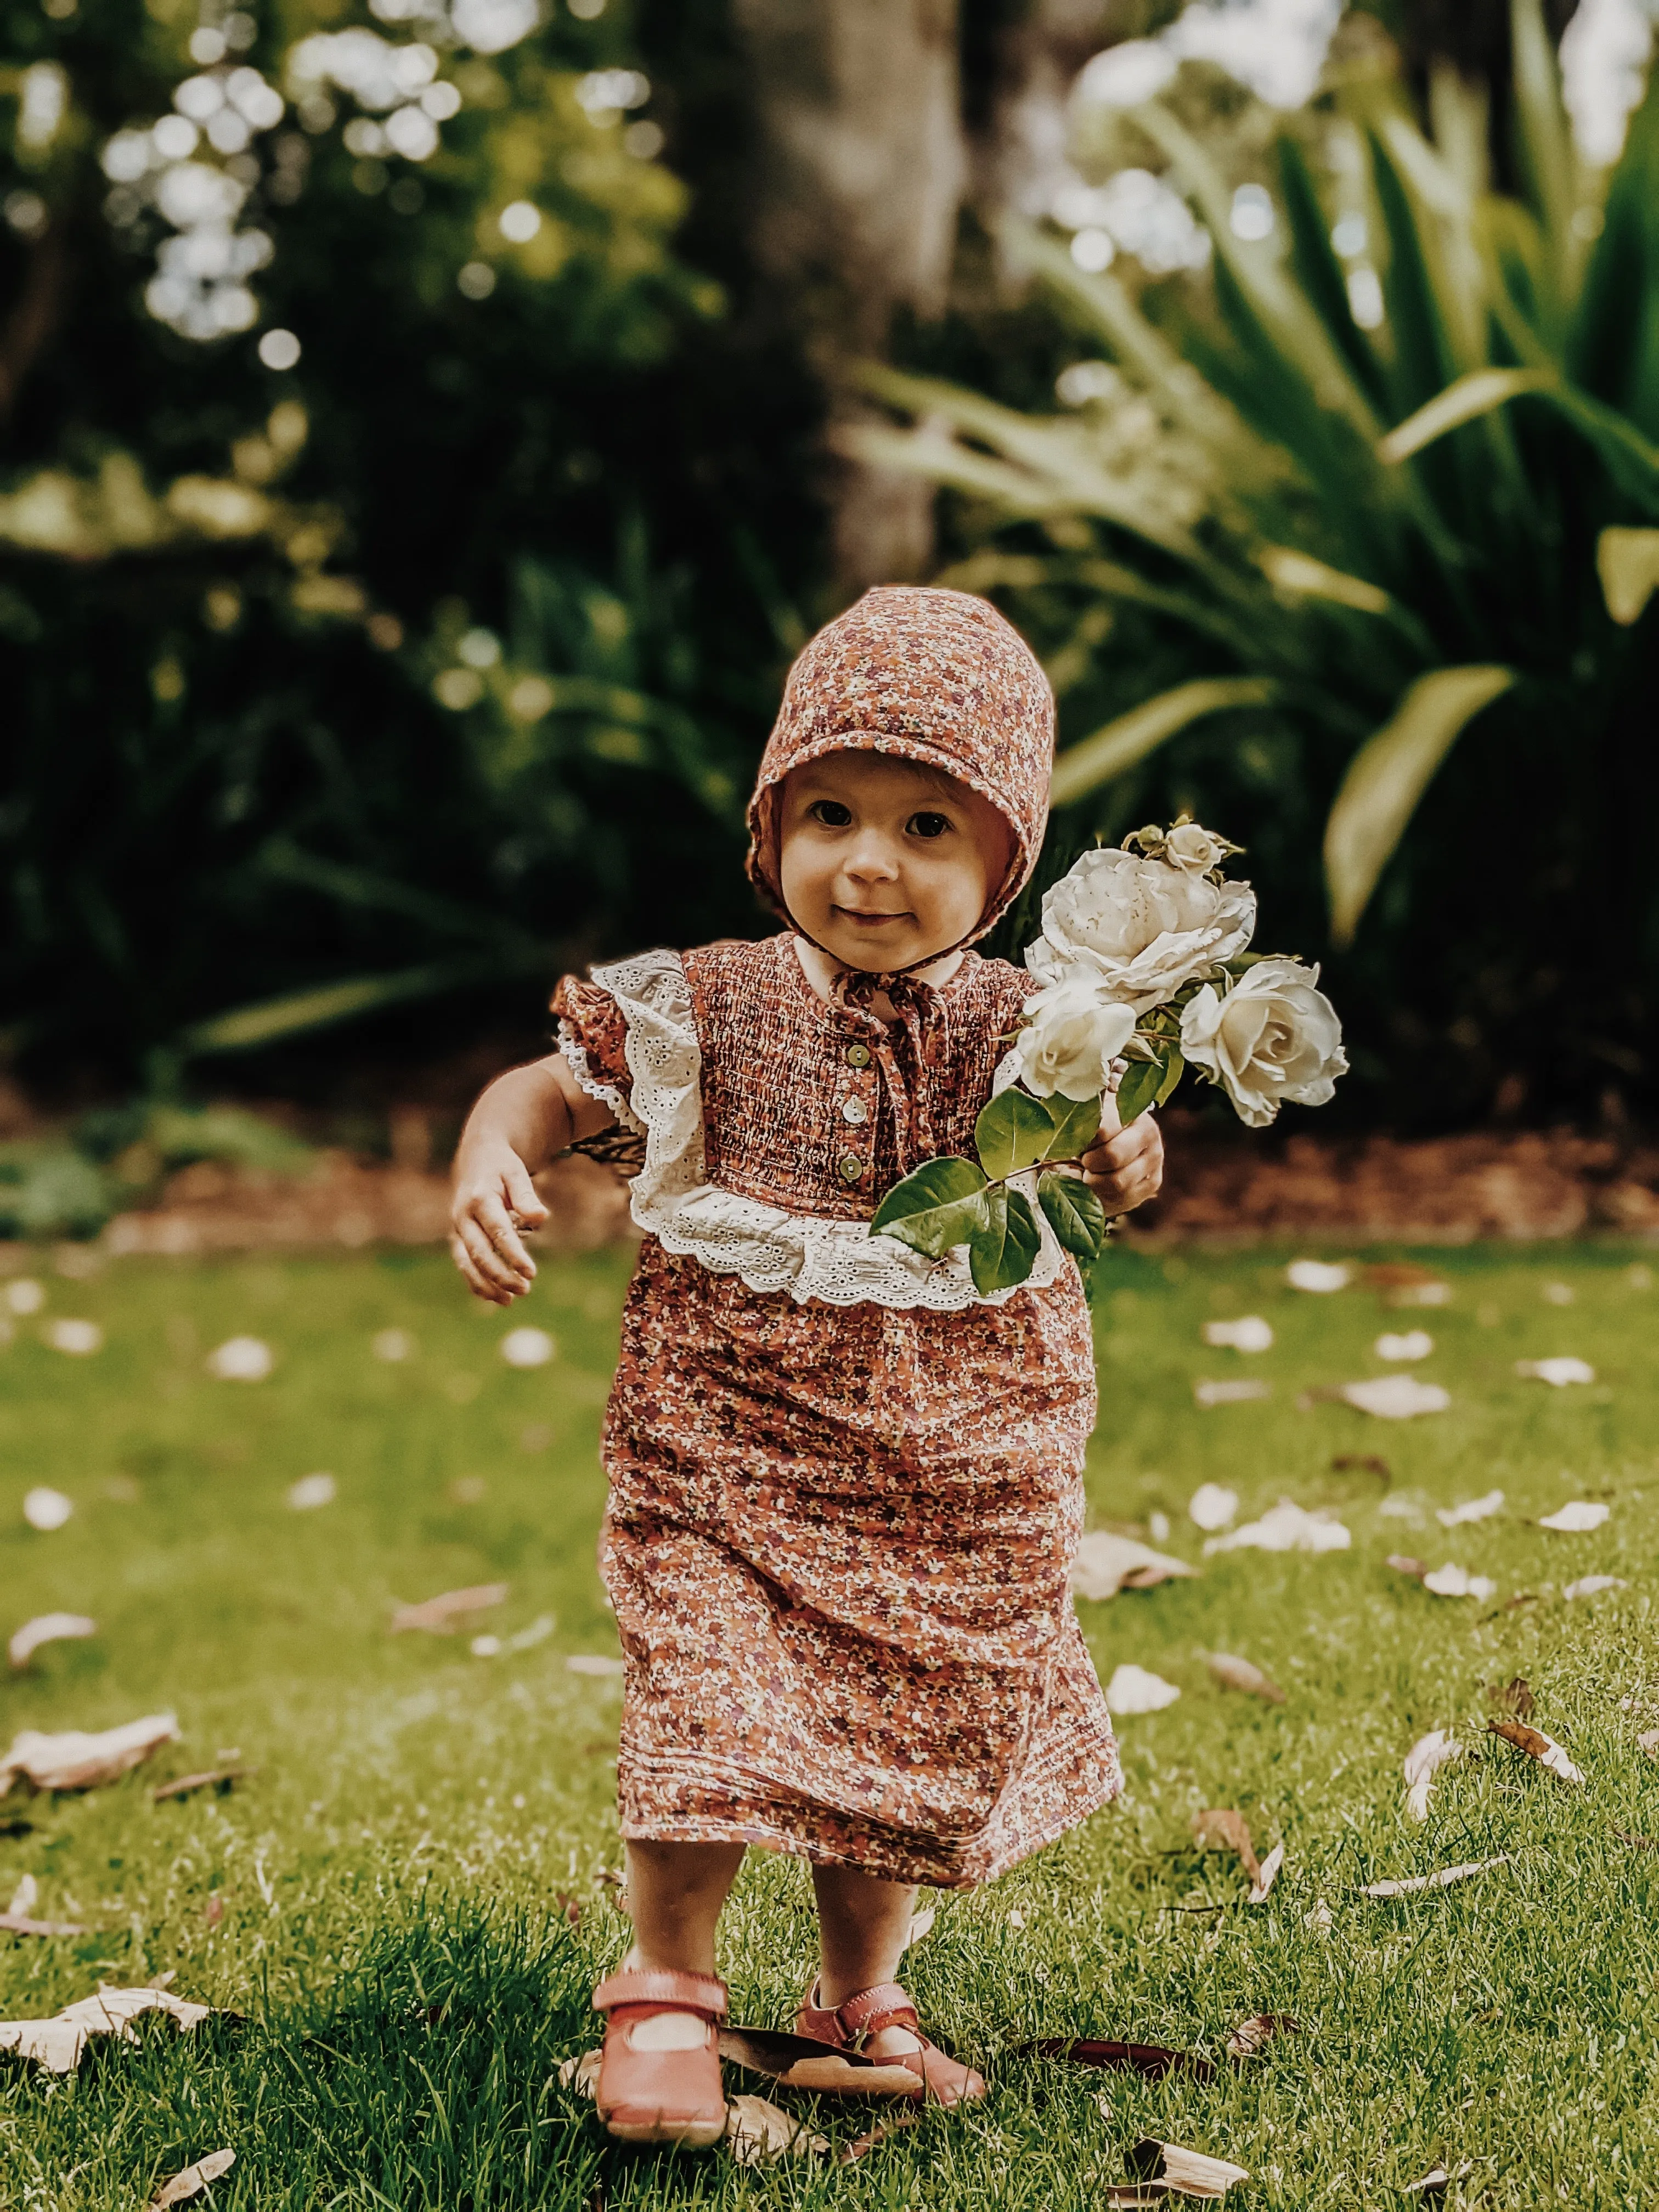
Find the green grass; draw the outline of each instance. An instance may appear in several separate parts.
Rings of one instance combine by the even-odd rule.
[[[47,1349],[31,1318],[0,1357],[0,1632],[54,1607],[94,1613],[98,1638],[51,1647],[1,1689],[0,1729],[94,1727],[176,1709],[185,1739],[125,1783],[78,1798],[5,1800],[31,1828],[0,1839],[0,1906],[30,1872],[43,1914],[96,1932],[0,1948],[0,2017],[38,2016],[109,1982],[153,1978],[244,2014],[183,2039],[155,2022],[136,2049],[97,2048],[69,2082],[0,2060],[0,2205],[126,2212],[175,2169],[227,2143],[240,2157],[215,2201],[243,2207],[570,2208],[705,2204],[1093,2208],[1142,2132],[1224,2154],[1253,2170],[1245,2205],[1388,2205],[1439,2156],[1473,2164],[1462,2200],[1496,2207],[1650,2205],[1659,2166],[1659,1856],[1615,1834],[1659,1835],[1659,1769],[1634,1743],[1659,1717],[1651,1611],[1659,1505],[1658,1299],[1626,1253],[1601,1249],[1446,1255],[1449,1308],[1395,1316],[1364,1290],[1314,1298],[1284,1287],[1282,1253],[1109,1257],[1097,1303],[1103,1412],[1090,1462],[1095,1519],[1174,1522],[1170,1547],[1200,1556],[1184,1503],[1204,1479],[1236,1487],[1250,1517],[1281,1496],[1339,1508],[1354,1540],[1344,1555],[1215,1557],[1200,1579],[1080,1608],[1102,1674],[1133,1658],[1182,1686],[1173,1708],[1122,1723],[1128,1798],[988,1891],[947,1899],[908,1968],[927,2020],[994,2079],[983,2108],[929,2119],[853,2168],[625,2153],[556,2084],[556,2061],[592,2039],[586,1994],[626,1936],[594,1876],[619,1860],[611,1802],[617,1685],[567,1670],[566,1655],[616,1650],[592,1562],[603,1489],[596,1448],[627,1256],[554,1261],[521,1315],[556,1334],[554,1365],[514,1372],[497,1356],[508,1319],[473,1307],[437,1255],[210,1265],[125,1262],[82,1284],[42,1273],[51,1315],[100,1321],[107,1344],[87,1359]],[[753,1854],[726,1920],[724,1959],[738,2018],[783,2024],[809,1968],[812,1928],[800,1865]],[[1297,2014],[1303,2032],[1209,2083],[1093,2075],[1012,2056],[1023,2038],[1082,2033],[1218,2050],[1237,2019],[1261,2009]],[[1422,1372],[1453,1390],[1449,1413],[1396,1426],[1297,1393],[1370,1372],[1377,1330],[1423,1323],[1438,1341]],[[466,1638],[387,1637],[392,1602],[500,1577],[513,1592],[488,1626],[506,1635],[551,1611],[556,1632],[520,1655],[475,1659]],[[1575,1791],[1484,1735],[1486,1686],[1522,1673],[1589,1781]],[[1234,1805],[1288,1858],[1269,1905],[1248,1910],[1235,1869],[1191,1845],[1194,1812]],[[1426,1828],[1405,1824],[1399,1765],[1413,1739],[1455,1726],[1471,1752],[1442,1774]],[[1498,1602],[1437,1601],[1382,1563],[1395,1549],[1492,1573]],[[1457,1889],[1389,1903],[1358,1896],[1361,1882],[1503,1852],[1511,1862]],[[233,1794],[155,1805],[150,1786],[235,1749],[260,1772]],[[1286,1688],[1282,1709],[1213,1686],[1198,1654],[1217,1647],[1252,1658]],[[241,1331],[271,1343],[276,1370],[252,1386],[213,1381],[204,1352]],[[1203,1318],[1264,1313],[1279,1342],[1254,1360],[1200,1346]],[[1514,1378],[1514,1360],[1555,1352],[1590,1358],[1599,1383],[1561,1391]],[[1334,1454],[1381,1451],[1420,1518],[1385,1517],[1375,1476],[1332,1471]],[[1246,1371],[1273,1382],[1268,1401],[1195,1411],[1191,1381]],[[1599,1493],[1613,1513],[1591,1536],[1553,1537],[1524,1518]],[[71,1495],[76,1516],[51,1535],[22,1525],[22,1493],[44,1481]],[[1443,1533],[1428,1509],[1500,1486],[1503,1518]],[[327,1469],[338,1501],[311,1514],[286,1509],[294,1480]],[[1625,1591],[1569,1604],[1560,1587],[1595,1571],[1626,1576]],[[868,2124],[862,2107],[819,2105],[816,2121],[839,2142]],[[395,1326],[418,1342],[405,1364],[377,1362],[369,1340]]]

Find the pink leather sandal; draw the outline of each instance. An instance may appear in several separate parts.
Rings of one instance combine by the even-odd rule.
[[[727,2010],[726,1986],[714,1976],[624,1968],[606,1978],[593,1991],[592,2008],[607,2016],[596,2096],[599,2117],[611,2136],[630,2142],[704,2147],[717,2142],[724,2133],[726,2116],[718,2049],[719,2023]]]
[[[889,2027],[902,2027],[919,2038],[919,2050],[884,2054],[880,2062],[884,2067],[904,2068],[917,2078],[914,2096],[947,2106],[986,2095],[988,2087],[981,2075],[942,2052],[921,2032],[915,2004],[896,1982],[876,1985],[857,1992],[836,2008],[818,2005],[819,1985],[816,1978],[796,2015],[796,2033],[837,2047],[863,2050],[870,2039]]]

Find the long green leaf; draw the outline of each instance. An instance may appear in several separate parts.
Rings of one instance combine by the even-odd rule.
[[[501,959],[431,963],[400,971],[360,977],[282,995],[228,1012],[191,1026],[178,1039],[178,1049],[189,1057],[256,1048],[417,999],[435,995],[501,973]]]
[[[1525,393],[1546,393],[1559,385],[1559,379],[1553,370],[1524,368],[1487,368],[1461,376],[1386,434],[1377,445],[1378,457],[1389,465],[1398,465],[1454,430]]]
[[[1107,1237],[1108,1223],[1102,1201],[1079,1176],[1051,1171],[1044,1173],[1038,1181],[1038,1202],[1063,1249],[1086,1263],[1097,1258]]]
[[[1205,715],[1229,709],[1268,703],[1277,696],[1278,686],[1270,678],[1195,678],[1159,695],[1117,718],[1058,757],[1051,781],[1051,804],[1056,806],[1072,804],[1129,769],[1169,738]]]
[[[1439,669],[1420,678],[1408,689],[1393,717],[1366,742],[1350,764],[1327,822],[1324,853],[1334,938],[1340,945],[1350,944],[1364,907],[1431,779],[1468,722],[1515,682],[1515,672],[1507,667],[1476,665]]]
[[[976,1288],[982,1296],[997,1290],[1017,1286],[1029,1279],[1041,1247],[1041,1236],[1032,1208],[1023,1194],[1003,1185],[986,1194],[987,1223],[975,1232],[969,1243],[970,1271]]]
[[[1659,586],[1659,530],[1614,526],[1604,529],[1598,538],[1596,566],[1611,619],[1623,626],[1633,625],[1640,618]]]
[[[1520,156],[1554,274],[1558,307],[1565,309],[1576,289],[1576,270],[1582,254],[1574,234],[1574,161],[1557,58],[1539,0],[1510,0],[1512,79]]]
[[[886,1192],[872,1221],[871,1235],[887,1234],[929,1256],[942,1259],[954,1246],[969,1242],[988,1222],[985,1176],[976,1164],[957,1157],[943,1157],[927,1163]]]

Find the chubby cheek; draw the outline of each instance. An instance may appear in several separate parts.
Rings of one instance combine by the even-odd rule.
[[[809,912],[823,915],[831,904],[831,888],[834,874],[833,864],[822,854],[815,853],[803,841],[786,839],[780,855],[780,881],[790,912],[805,920]]]

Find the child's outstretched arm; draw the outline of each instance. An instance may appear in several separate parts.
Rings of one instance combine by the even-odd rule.
[[[517,1232],[542,1226],[549,1213],[534,1190],[531,1177],[568,1146],[611,1126],[615,1118],[607,1106],[583,1092],[562,1056],[556,1054],[507,1072],[487,1086],[468,1116],[455,1157],[451,1222],[455,1262],[476,1296],[504,1306],[527,1291],[537,1271]]]
[[[1152,1112],[1142,1113],[1127,1129],[1121,1127],[1115,1098],[1109,1095],[1103,1102],[1103,1125],[1098,1141],[1083,1159],[1086,1182],[1100,1199],[1109,1217],[1129,1211],[1158,1196],[1163,1182],[1164,1151],[1161,1133]]]

